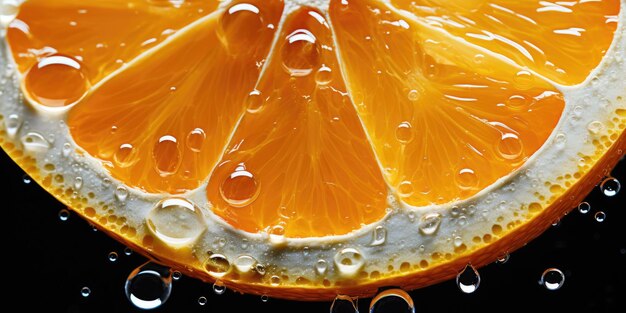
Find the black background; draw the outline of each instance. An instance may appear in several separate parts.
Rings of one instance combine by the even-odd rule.
[[[452,280],[410,293],[416,305],[416,312],[502,312],[506,311],[559,312],[626,312],[626,185],[616,197],[607,198],[596,188],[587,199],[593,210],[586,215],[573,210],[560,223],[523,248],[513,253],[506,264],[492,264],[479,270],[483,282],[474,294],[462,294]],[[4,308],[17,304],[26,311],[63,312],[142,312],[131,305],[125,297],[123,287],[127,276],[136,267],[147,260],[136,253],[126,256],[123,251],[125,247],[92,228],[74,213],[66,222],[59,219],[58,212],[65,207],[35,183],[25,184],[23,180],[24,172],[0,151],[0,162],[2,170],[3,246],[2,260],[5,265]],[[234,312],[329,312],[330,302],[309,303],[272,299],[264,303],[259,296],[243,295],[229,291],[222,295],[214,295],[211,284],[205,284],[191,278],[184,277],[174,283],[170,299],[161,307],[150,312],[219,312],[225,309]],[[548,267],[560,268],[566,275],[565,285],[559,290],[550,292],[538,284],[541,273]],[[626,161],[622,161],[612,175],[626,183]],[[594,213],[600,210],[606,212],[606,219],[602,224],[594,221]],[[359,299],[360,312],[367,312],[370,299]],[[109,262],[108,255],[113,250],[120,256],[116,262]],[[80,295],[83,286],[91,288],[91,295],[85,298]],[[200,306],[197,300],[201,295],[209,299],[206,305]]]

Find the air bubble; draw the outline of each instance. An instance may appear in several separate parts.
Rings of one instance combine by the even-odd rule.
[[[177,281],[181,279],[183,275],[182,274],[180,271],[173,271],[172,275],[172,279],[175,281]]]
[[[307,76],[318,66],[320,58],[321,50],[320,46],[315,36],[309,30],[303,29],[298,29],[287,36],[286,41],[282,48],[282,59],[283,67],[291,76],[298,77]]]
[[[526,110],[528,109],[531,103],[531,101],[527,96],[523,95],[513,95],[508,98],[506,102],[507,107],[508,107],[513,110],[519,111]]]
[[[74,189],[76,190],[80,190],[82,188],[83,184],[83,178],[81,177],[76,177],[74,180]]]
[[[438,213],[428,213],[423,215],[420,219],[418,227],[421,233],[425,235],[431,235],[435,233],[438,229],[441,222],[441,215]]]
[[[557,134],[554,140],[554,142],[557,148],[559,149],[563,149],[565,146],[567,142],[567,138],[565,134],[561,133]]]
[[[151,210],[146,219],[149,230],[159,239],[163,242],[176,247],[192,244],[205,230],[206,226],[201,210],[196,206],[187,200],[180,198],[170,198],[161,201]]]
[[[32,182],[32,178],[26,174],[24,174],[22,178],[23,183],[26,184],[30,184]]]
[[[467,294],[475,292],[478,288],[481,282],[481,278],[479,274],[476,270],[471,264],[467,264],[462,272],[458,273],[456,278],[456,282],[458,287],[462,292]]]
[[[151,262],[148,262],[143,265],[135,269],[128,277],[125,284],[125,294],[132,304],[141,309],[147,310],[159,307],[167,301],[171,293],[172,285],[171,269]]]
[[[515,86],[517,88],[521,90],[527,90],[531,88],[535,85],[534,81],[535,81],[533,74],[530,71],[526,70],[522,70],[517,73],[514,78]]]
[[[62,155],[65,157],[69,157],[72,151],[72,147],[71,144],[67,143],[65,143],[62,148]]]
[[[477,188],[479,183],[478,176],[473,169],[469,168],[464,168],[460,170],[459,171],[456,176],[456,181],[460,188],[465,189],[470,189]]]
[[[245,163],[240,163],[237,167],[223,182],[220,187],[220,193],[223,199],[231,206],[239,208],[240,207],[244,207],[250,204],[255,200],[259,193],[260,189],[259,183],[254,175],[246,169]]]
[[[262,12],[258,7],[252,4],[243,2],[232,5],[225,11],[220,20],[219,37],[222,43],[228,50],[231,54],[236,55],[253,53],[255,49],[250,49],[250,47],[256,47],[260,39],[265,28],[265,24]]]
[[[408,100],[414,102],[418,101],[420,97],[420,93],[416,90],[410,90],[407,96]]]
[[[248,273],[254,270],[256,263],[257,265],[257,260],[251,256],[247,255],[238,256],[234,263],[234,265],[237,270],[238,271],[242,273]]]
[[[339,272],[341,274],[345,276],[352,276],[356,274],[365,264],[365,258],[357,249],[353,248],[344,248],[335,255],[334,259],[335,265]]]
[[[80,99],[86,94],[89,85],[87,76],[80,61],[68,56],[57,54],[43,58],[27,72],[24,79],[25,89],[34,100],[43,105],[49,107],[61,107],[72,104]]]
[[[208,301],[206,297],[202,296],[200,296],[197,301],[200,306],[202,306],[206,305]]]
[[[591,121],[587,126],[588,131],[592,134],[599,134],[602,130],[604,127],[604,125],[599,121]]]
[[[497,263],[499,264],[503,264],[507,263],[510,258],[510,254],[508,253],[506,253],[497,258]]]
[[[621,184],[618,179],[617,179],[613,177],[608,177],[603,180],[600,184],[600,189],[604,195],[608,197],[612,197],[618,194],[621,188]]]
[[[539,284],[543,286],[548,290],[552,291],[560,289],[563,285],[565,280],[565,276],[562,271],[556,268],[548,268],[543,272],[539,281]]]
[[[414,192],[413,186],[411,182],[409,181],[403,181],[398,185],[397,190],[399,196],[405,198],[412,196]]]

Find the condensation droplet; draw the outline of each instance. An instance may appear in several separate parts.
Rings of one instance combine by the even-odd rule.
[[[467,264],[462,272],[458,273],[456,279],[456,283],[458,287],[462,292],[467,294],[475,292],[478,288],[481,282],[481,278],[478,272],[471,264]]]
[[[523,95],[512,95],[507,99],[506,104],[507,107],[513,110],[518,111],[528,110],[529,107],[531,103],[531,101],[527,96]]]
[[[63,209],[59,211],[58,216],[61,221],[67,221],[69,219],[70,215],[70,211],[66,209]]]
[[[14,138],[17,134],[22,124],[22,121],[20,117],[16,114],[10,114],[5,121],[5,127],[7,135],[11,138]]]
[[[497,145],[497,150],[501,157],[508,160],[514,160],[520,158],[523,153],[523,145],[521,140],[516,134],[510,133],[506,133],[502,135],[500,140]]]
[[[75,103],[85,95],[88,89],[89,83],[83,67],[80,61],[74,58],[64,55],[56,54],[43,58],[26,73],[24,80],[25,89],[32,98],[37,102],[48,107],[61,107]]]
[[[438,229],[441,222],[441,215],[438,213],[428,213],[423,215],[420,219],[418,227],[421,233],[425,235],[431,235],[435,233]]]
[[[517,88],[521,90],[527,90],[531,88],[535,85],[535,80],[533,75],[530,71],[526,70],[522,70],[517,73],[514,78],[515,86]]]
[[[600,189],[604,195],[608,197],[612,197],[618,194],[621,188],[621,184],[618,179],[617,179],[613,177],[606,177],[600,184]]]
[[[202,306],[206,305],[208,301],[206,297],[204,296],[200,296],[198,299],[198,303],[201,307]]]
[[[587,126],[588,131],[592,134],[599,134],[602,130],[604,127],[604,125],[599,121],[591,121]]]
[[[409,181],[403,181],[398,185],[397,190],[399,196],[405,198],[412,196],[414,192],[413,186],[411,182]]]
[[[88,298],[91,294],[91,290],[90,288],[85,286],[81,288],[81,295],[86,298],[87,296]]]
[[[246,107],[248,112],[251,113],[256,113],[261,111],[264,107],[265,102],[260,91],[256,90],[254,90],[248,94],[246,101]]]
[[[125,284],[125,294],[132,304],[141,309],[147,310],[159,307],[168,300],[172,289],[172,274],[171,269],[152,262],[148,262],[134,269],[128,277]]]
[[[245,163],[240,163],[234,171],[230,174],[228,176],[220,186],[220,193],[223,199],[231,206],[239,208],[240,207],[244,207],[252,203],[256,199],[259,194],[260,188],[260,184],[254,175],[246,169]]]
[[[332,81],[333,77],[332,69],[330,67],[323,65],[318,70],[315,76],[315,81],[316,79],[317,84],[324,86],[329,84]]]
[[[206,226],[203,215],[200,209],[186,199],[178,198],[169,198],[161,201],[152,209],[146,218],[146,222],[149,230],[159,239],[165,243],[174,246],[180,246],[192,244],[205,230]]]
[[[216,295],[221,295],[225,293],[226,289],[226,287],[222,281],[218,280],[217,279],[213,285],[213,290]]]
[[[116,262],[118,259],[118,254],[115,252],[113,251],[108,254],[108,260],[112,262]]]
[[[235,265],[236,270],[242,273],[247,273],[252,272],[255,268],[257,261],[254,257],[247,255],[243,255],[236,258],[234,262],[234,267]]]
[[[587,214],[591,209],[591,205],[587,202],[581,202],[578,206],[578,211],[583,214]]]
[[[124,187],[120,186],[115,191],[115,196],[118,201],[123,202],[127,199],[129,195],[129,191]]]
[[[400,142],[405,144],[413,140],[414,135],[412,127],[410,123],[406,121],[399,124],[396,130],[396,139]]]
[[[473,169],[469,168],[464,168],[460,170],[459,171],[456,176],[456,181],[459,187],[463,189],[470,189],[477,188],[479,183],[479,181],[478,176]]]
[[[307,76],[318,66],[320,59],[321,49],[316,37],[308,29],[298,29],[288,35],[282,49],[282,59],[283,67],[291,76],[298,77]]]
[[[174,136],[168,135],[160,137],[155,145],[152,152],[154,163],[155,161],[155,168],[160,176],[164,177],[172,175],[178,170],[182,159],[178,141]]]
[[[365,264],[365,259],[361,252],[354,248],[344,248],[336,254],[334,258],[335,266],[338,270],[341,275],[348,276],[352,276],[356,274]]]
[[[172,279],[176,281],[180,280],[181,279],[183,275],[182,274],[180,271],[173,271],[172,274]]]
[[[136,150],[132,144],[126,143],[121,145],[113,155],[113,159],[115,163],[118,167],[125,168],[129,167],[137,162],[138,160],[136,157]]]
[[[325,260],[321,259],[315,263],[315,269],[317,274],[320,275],[325,275],[327,271],[328,267],[328,263]]]
[[[199,152],[201,151],[203,146],[206,139],[206,135],[203,129],[199,128],[195,128],[187,135],[187,139],[186,143],[188,148],[192,151],[195,152]]]
[[[387,234],[387,229],[383,226],[377,226],[374,230],[372,236],[372,240],[370,244],[370,246],[377,246],[382,245],[386,242]]]
[[[274,286],[276,286],[280,285],[281,280],[279,276],[275,275],[274,275],[270,277],[270,284]]]
[[[231,265],[227,258],[223,255],[219,254],[212,254],[205,263],[204,266],[209,273],[215,277],[221,277],[225,275],[230,271]]]
[[[50,143],[46,140],[44,136],[39,133],[35,132],[29,132],[20,139],[24,147],[24,149],[30,152],[40,153],[48,151],[50,147]]]
[[[560,289],[563,285],[565,281],[565,276],[562,271],[556,268],[548,268],[543,272],[539,281],[539,284],[543,286],[548,290],[552,291]]]
[[[377,294],[371,301],[369,309],[369,313],[383,313],[387,312],[402,313],[415,313],[415,306],[413,300],[407,292],[401,289],[395,288],[385,290]]]
[[[414,90],[410,90],[407,96],[408,100],[414,102],[418,101],[420,97],[420,93],[416,90],[412,89]]]
[[[594,216],[595,220],[600,223],[604,222],[606,219],[606,213],[602,211],[599,211],[594,214]]]
[[[561,133],[560,133],[556,135],[554,141],[555,144],[558,149],[563,149],[565,146],[567,142],[567,138],[565,134]]]
[[[72,147],[71,144],[67,143],[65,143],[62,148],[62,155],[65,157],[69,157],[72,151]]]
[[[25,184],[30,184],[32,182],[32,178],[26,174],[24,174],[22,178],[22,180],[24,183]]]
[[[249,47],[256,47],[265,27],[265,24],[262,12],[257,6],[249,3],[242,2],[234,4],[227,9],[221,17],[218,30],[219,37],[222,43],[228,50],[233,55],[249,54],[255,51]]]
[[[500,264],[505,264],[510,258],[510,254],[508,253],[506,253],[497,258],[497,263]]]
[[[269,296],[265,295],[262,295],[261,297],[261,301],[265,303],[267,303],[269,300]]]

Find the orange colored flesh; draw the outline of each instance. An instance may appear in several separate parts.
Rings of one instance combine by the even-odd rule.
[[[223,10],[217,10],[218,1],[185,1],[179,8],[164,0],[100,0],[82,4],[68,0],[31,0],[24,3],[7,33],[12,54],[25,78],[22,87],[32,100],[51,107],[77,103],[69,110],[68,125],[76,143],[106,166],[113,176],[128,185],[153,193],[181,193],[196,188],[208,180],[206,192],[216,214],[238,229],[252,232],[265,231],[290,237],[309,237],[344,234],[381,219],[386,212],[388,187],[409,205],[439,204],[467,198],[518,168],[544,144],[560,118],[565,103],[553,83],[570,85],[581,82],[600,61],[612,41],[619,0],[556,4],[545,10],[544,1],[390,1],[403,12],[376,1],[331,1],[328,14],[305,7],[292,13],[280,24],[283,1],[233,1]],[[61,65],[33,71],[48,57],[63,55],[80,63],[80,73]],[[314,36],[314,44],[301,38]],[[530,19],[539,25],[530,28]]]

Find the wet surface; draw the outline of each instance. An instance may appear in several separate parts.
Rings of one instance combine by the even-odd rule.
[[[626,221],[626,190],[608,198],[597,187],[587,199],[591,209],[585,214],[575,210],[537,239],[518,251],[512,253],[504,264],[492,264],[479,270],[481,277],[480,287],[471,294],[462,294],[453,280],[409,293],[414,300],[416,312],[503,312],[510,308],[520,311],[530,310],[540,312],[559,310],[581,312],[621,312],[626,306],[626,238],[623,225]],[[5,248],[2,255],[5,263],[7,293],[3,295],[7,305],[18,305],[30,311],[43,310],[54,312],[143,312],[128,301],[124,292],[124,284],[130,272],[147,261],[140,254],[125,252],[125,247],[98,231],[94,231],[89,224],[72,212],[64,222],[58,213],[66,208],[31,180],[24,177],[24,173],[1,151],[0,162],[3,174],[1,194],[3,200]],[[221,295],[215,294],[213,284],[204,284],[194,279],[185,276],[173,281],[171,296],[163,306],[148,312],[218,312],[217,307],[226,307],[235,312],[269,311],[274,312],[328,312],[332,302],[308,303],[270,299],[263,301],[261,296],[241,295],[228,290]],[[537,282],[545,270],[554,267],[564,272],[565,282],[559,290],[550,291]],[[622,161],[613,172],[613,177],[626,182],[626,162]],[[359,312],[367,312],[371,299],[358,299]],[[599,210],[605,213],[605,220],[599,224],[594,217]],[[118,256],[114,262],[110,260],[110,252],[116,252]],[[206,303],[201,305],[200,297],[206,297]]]

